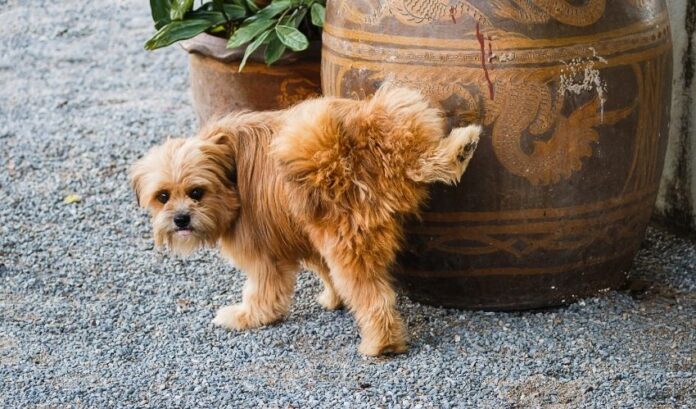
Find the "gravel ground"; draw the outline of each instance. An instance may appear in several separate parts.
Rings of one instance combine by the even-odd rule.
[[[210,325],[215,309],[239,299],[243,277],[209,251],[183,261],[153,249],[146,215],[136,209],[126,178],[127,165],[164,137],[191,133],[196,128],[188,96],[186,56],[176,47],[148,54],[141,46],[152,30],[145,2],[132,0],[0,1],[0,234],[0,407],[363,407],[695,407],[696,321],[696,244],[651,227],[633,272],[637,282],[632,291],[612,292],[565,308],[521,313],[491,313],[437,309],[400,300],[413,340],[409,354],[391,359],[365,359],[357,354],[358,335],[349,313],[323,311],[312,299],[320,290],[318,281],[308,274],[301,275],[294,307],[288,320],[275,326],[242,333],[226,332]],[[81,195],[80,203],[66,204],[63,199],[72,192]]]

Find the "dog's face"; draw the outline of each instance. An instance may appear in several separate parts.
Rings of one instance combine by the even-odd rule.
[[[233,150],[224,139],[215,141],[204,141],[197,138],[188,139],[172,139],[159,146],[152,148],[147,155],[136,163],[131,170],[131,182],[140,206],[151,210],[154,240],[157,246],[164,245],[179,254],[186,255],[203,246],[214,246],[217,241],[233,224],[237,217],[240,203],[236,182]]]

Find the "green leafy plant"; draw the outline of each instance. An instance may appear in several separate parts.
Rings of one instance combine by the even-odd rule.
[[[227,48],[236,48],[246,45],[245,51],[239,70],[242,70],[249,56],[260,47],[265,47],[264,56],[266,64],[270,65],[276,62],[288,51],[301,51],[307,49],[309,41],[320,38],[324,21],[326,0],[217,0],[196,2],[192,0],[150,0],[150,8],[157,33],[145,43],[145,49],[152,50],[168,46],[178,41],[191,38],[204,32],[228,39]]]

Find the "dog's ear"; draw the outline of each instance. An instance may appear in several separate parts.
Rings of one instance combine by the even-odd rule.
[[[201,136],[201,139],[216,145],[230,146],[233,138],[232,134],[219,129],[214,132],[209,133]]]
[[[232,114],[209,122],[202,128],[198,134],[198,138],[204,141],[217,145],[232,147],[236,146],[237,135],[240,131],[240,124],[237,123],[238,115]]]
[[[141,201],[141,195],[143,184],[143,180],[146,171],[144,165],[144,159],[141,159],[133,165],[130,170],[129,174],[129,178],[131,187],[135,194],[136,198],[136,202],[138,206],[142,207],[146,207]]]
[[[236,159],[239,134],[244,132],[243,122],[240,123],[238,115],[233,114],[219,119],[210,123],[201,130],[198,137],[208,143],[201,150],[218,166],[223,170],[225,182],[233,185],[237,185],[237,174]]]
[[[217,174],[220,181],[226,185],[234,185],[237,183],[236,160],[236,146],[234,143],[234,136],[224,132],[218,132],[206,136],[204,143],[201,147],[201,151],[215,168],[213,171]]]

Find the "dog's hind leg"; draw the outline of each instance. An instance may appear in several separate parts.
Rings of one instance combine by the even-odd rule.
[[[400,316],[396,308],[396,294],[392,287],[387,271],[369,271],[369,267],[364,269],[356,265],[338,265],[332,266],[331,274],[337,289],[339,293],[353,313],[359,326],[362,339],[359,349],[360,353],[370,356],[375,356],[392,353],[402,353],[407,350],[406,339],[406,332]]]
[[[377,226],[351,234],[344,230],[345,234],[338,236],[315,230],[315,239],[330,270],[330,274],[335,288],[341,298],[354,315],[359,326],[362,339],[359,350],[362,354],[372,356],[393,353],[404,353],[407,349],[407,340],[405,327],[396,308],[396,296],[388,270],[393,261],[398,245],[398,228],[392,224]]]
[[[468,125],[470,126],[459,128],[454,128],[451,132],[448,137],[442,139],[421,157],[416,166],[408,172],[409,178],[417,182],[430,183],[439,181],[448,184],[453,184],[458,182],[466,169],[471,158],[477,146],[482,128],[478,125]]]
[[[290,264],[274,263],[269,260],[258,260],[244,268],[247,278],[243,292],[243,299],[242,303],[221,308],[212,322],[216,325],[227,328],[240,330],[253,328],[273,323],[280,320],[286,316],[290,308],[296,280],[296,274],[299,266]]]

